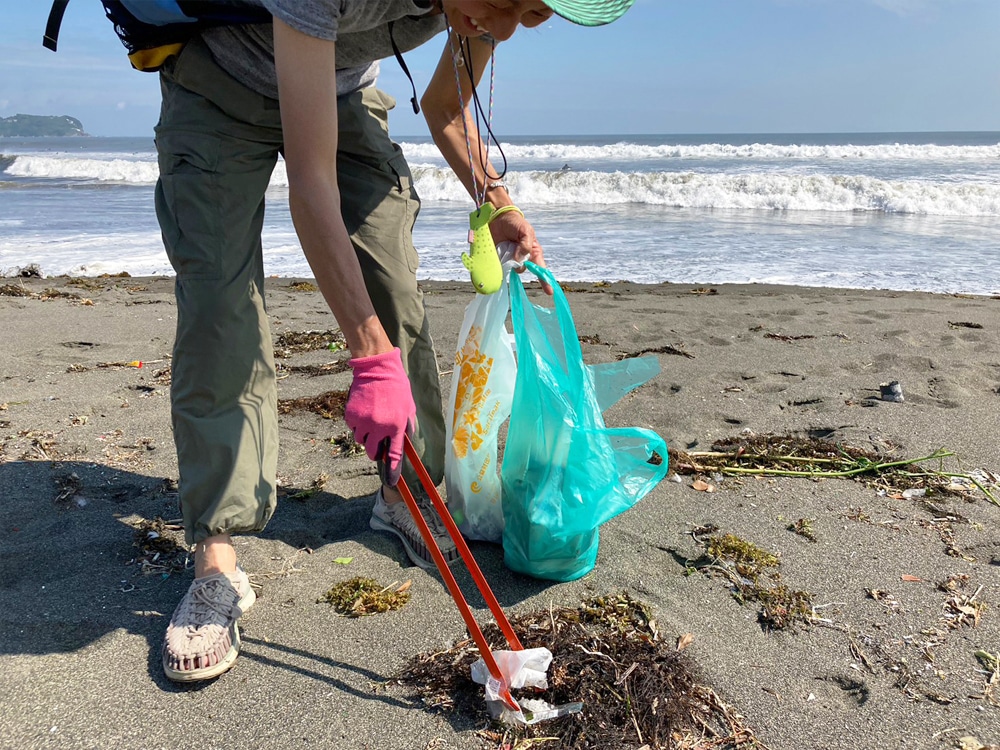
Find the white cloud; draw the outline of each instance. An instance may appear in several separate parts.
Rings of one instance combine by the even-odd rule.
[[[124,110],[127,106],[126,102],[122,101],[121,101],[116,104],[116,109],[120,111]]]

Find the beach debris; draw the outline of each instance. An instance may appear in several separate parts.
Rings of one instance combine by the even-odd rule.
[[[711,288],[700,287],[688,291],[689,294],[705,296],[706,295],[717,295],[719,291],[715,288]]]
[[[383,587],[372,578],[356,577],[336,584],[323,595],[316,603],[327,603],[341,615],[349,617],[358,617],[391,611],[401,608],[410,600],[411,579],[400,585],[398,581]]]
[[[552,705],[583,703],[580,713],[552,718],[539,725],[493,725],[476,734],[496,748],[544,748],[548,750],[631,747],[691,750],[734,748],[766,750],[741,715],[711,689],[697,682],[692,661],[679,645],[689,646],[692,636],[660,640],[649,607],[626,592],[590,598],[576,608],[552,607],[512,617],[511,624],[526,648],[547,648],[553,655],[547,687],[534,695]],[[429,708],[470,716],[484,715],[481,689],[471,680],[470,667],[480,654],[472,639],[463,639],[449,650],[417,655],[395,679],[397,683],[414,690]],[[506,643],[498,627],[492,624],[483,629],[489,641],[501,647]],[[519,698],[522,705],[532,700]]]
[[[80,304],[89,305],[94,305],[93,301],[86,298],[81,298],[81,295],[72,292],[68,292],[50,287],[46,288],[40,292],[33,292],[24,287],[23,284],[8,284],[0,285],[0,296],[22,297],[46,301],[54,299],[61,299],[80,300]]]
[[[17,269],[13,276],[21,278],[36,278],[40,279],[44,277],[40,267],[37,263],[33,263]]]
[[[338,351],[346,348],[346,340],[341,331],[337,330],[293,332],[287,332],[278,336],[274,343],[274,358],[279,359],[289,358],[295,354],[324,349]]]
[[[879,384],[880,396],[883,401],[901,403],[905,401],[902,388],[898,381],[890,381]]]
[[[802,340],[807,340],[816,338],[815,335],[806,334],[800,335],[788,335],[768,332],[764,334],[765,338],[781,341],[787,343]]]
[[[291,500],[305,500],[322,491],[329,479],[329,475],[322,471],[311,483],[309,487],[304,489],[298,489],[282,486],[279,490],[284,498]]]
[[[985,745],[976,737],[972,735],[968,735],[959,738],[958,745],[955,746],[956,750],[1000,750],[1000,745],[991,744],[989,745]]]
[[[80,496],[83,485],[81,478],[74,472],[73,473],[57,475],[54,479],[57,492],[56,496],[53,501],[56,505],[64,508],[73,506],[84,507],[88,502]]]
[[[354,557],[338,557],[333,560],[333,563],[338,564],[345,565],[349,565],[353,561]]]
[[[72,292],[68,292],[50,287],[43,290],[44,291],[32,295],[32,297],[45,301],[53,299],[63,299],[80,300],[82,296]]]
[[[307,546],[296,549],[292,556],[286,557],[278,555],[271,556],[271,561],[280,561],[282,565],[277,569],[257,570],[248,574],[252,587],[262,589],[261,580],[273,580],[288,577],[294,574],[305,572],[305,568],[297,565],[298,559],[303,555],[312,555],[315,551],[311,548]]]
[[[711,451],[670,451],[670,465],[675,473],[709,475],[716,473],[726,476],[775,476],[808,478],[816,480],[826,478],[853,478],[878,489],[882,494],[902,498],[904,490],[925,489],[924,497],[934,493],[959,496],[969,500],[973,488],[981,492],[991,503],[1000,506],[1000,502],[990,489],[997,486],[995,474],[979,470],[971,472],[956,472],[944,470],[944,460],[955,456],[954,452],[941,448],[928,455],[916,458],[894,459],[871,450],[819,438],[787,435],[745,433],[738,436],[715,441]],[[939,464],[937,470],[919,465],[933,461]],[[923,500],[918,493],[910,493],[910,497]]]
[[[622,360],[640,357],[647,354],[667,354],[681,356],[692,359],[696,356],[688,352],[683,349],[683,344],[676,347],[668,345],[658,347],[652,348],[648,348],[625,354],[617,354],[615,358]]]
[[[917,576],[909,574],[902,574],[899,579],[904,582],[922,582],[925,580]]]
[[[955,322],[949,321],[948,323],[949,327],[954,328],[982,329],[985,327],[981,324],[972,322],[959,321]]]
[[[139,518],[132,524],[134,529],[133,546],[139,550],[138,554],[127,563],[138,565],[142,573],[168,575],[193,567],[193,559],[190,548],[185,544],[183,527],[179,520],[165,520],[159,516],[152,519]]]
[[[71,448],[65,451],[61,449],[57,433],[31,430],[21,430],[17,436],[28,441],[27,449],[20,455],[20,460],[25,461],[39,460],[48,461],[55,461],[75,455],[81,455],[87,451],[85,447]]]
[[[308,281],[296,281],[289,284],[288,289],[292,291],[301,292],[315,292],[319,290],[317,285]]]
[[[692,482],[691,487],[696,490],[705,492],[710,493],[715,491],[715,487],[711,484],[704,480],[699,478]]]
[[[21,297],[29,297],[33,296],[33,293],[21,284],[4,284],[0,286],[0,296]]]
[[[309,364],[305,365],[290,365],[280,362],[276,364],[276,368],[279,373],[295,373],[302,374],[313,377],[336,374],[350,370],[349,361],[345,359],[332,362],[316,365]]]
[[[783,583],[779,572],[780,558],[775,554],[733,534],[714,534],[706,539],[699,536],[697,528],[691,535],[706,551],[699,559],[688,562],[688,570],[701,571],[710,576],[720,575],[732,583],[732,595],[741,604],[753,602],[759,605],[758,621],[765,630],[794,630],[796,626],[826,621],[817,614],[813,606],[813,595],[807,591],[793,590]]]
[[[816,519],[803,518],[799,519],[788,525],[787,529],[792,532],[807,539],[811,542],[817,542],[814,525]]]
[[[344,409],[348,395],[346,390],[333,390],[311,397],[302,397],[294,399],[278,399],[278,414],[289,414],[302,411],[307,411],[315,413],[326,419],[343,419]]]
[[[967,587],[971,577],[967,574],[950,574],[945,580],[938,583],[937,587],[939,591],[948,592],[952,592],[964,589]]]
[[[983,587],[979,586],[973,594],[967,595],[956,593],[947,598],[943,604],[943,618],[948,628],[956,629],[966,626],[974,628],[978,626],[980,617],[985,607],[985,602],[977,599]]]
[[[117,369],[130,368],[141,369],[144,364],[142,361],[136,360],[131,361],[100,362],[96,364],[96,368],[107,369]]]
[[[339,435],[331,437],[329,442],[332,447],[331,453],[336,456],[342,456],[347,457],[365,455],[365,450],[364,446],[358,443],[350,432],[344,432]]]
[[[131,277],[126,271],[114,274],[104,274],[94,277],[72,277],[66,280],[66,285],[78,287],[92,291],[101,291],[112,288],[113,284],[109,284],[112,280]]]
[[[993,694],[994,689],[1000,684],[1000,652],[995,654],[982,650],[976,650],[975,656],[985,670],[986,676],[986,682],[983,693],[985,698],[994,706],[1000,706],[1000,704]]]
[[[901,604],[892,593],[884,590],[870,588],[866,588],[865,591],[866,596],[880,603],[885,607],[887,611],[897,613],[901,612]]]

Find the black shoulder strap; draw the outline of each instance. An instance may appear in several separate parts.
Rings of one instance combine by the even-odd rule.
[[[59,31],[66,7],[68,6],[69,0],[53,0],[46,26],[45,34],[43,38],[43,46],[53,51],[56,51]]]
[[[388,33],[393,52],[400,66],[410,83],[413,93],[411,100],[412,107],[415,114],[419,114],[420,110],[417,93],[414,82],[403,57],[393,37],[393,29],[394,21],[388,22]]]

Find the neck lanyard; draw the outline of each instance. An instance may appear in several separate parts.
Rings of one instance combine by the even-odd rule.
[[[472,75],[470,55],[466,56],[461,40],[457,51],[455,45],[456,36],[449,23],[447,28],[455,78],[469,160],[470,172],[473,183],[474,198],[477,208],[485,204],[486,182],[488,178],[487,167],[489,156],[489,138],[487,141],[483,165],[484,180],[481,188],[474,165],[471,139],[467,119],[465,102],[462,91],[459,69],[461,64],[467,68],[473,89],[472,102],[478,103],[475,92],[475,81]],[[489,98],[487,120],[487,135],[491,132],[495,85],[495,57],[496,41],[491,39],[490,75]],[[479,111],[477,106],[475,115],[478,123]]]

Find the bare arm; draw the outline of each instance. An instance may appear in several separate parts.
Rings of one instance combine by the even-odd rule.
[[[472,197],[476,198],[476,190],[494,180],[497,173],[491,163],[482,164],[486,149],[470,108],[474,85],[464,64],[458,68],[462,94],[460,102],[450,46],[447,42],[434,74],[421,100],[422,109],[433,139],[447,162]],[[507,212],[490,225],[496,241],[508,240],[518,244],[517,257],[522,260],[527,258],[541,266],[545,265],[543,250],[530,223],[515,212]],[[478,38],[470,38],[472,78],[478,84],[491,57],[491,45]],[[512,204],[511,198],[504,187],[487,188],[486,200],[498,207]],[[466,134],[466,125],[472,149],[472,174],[470,168]],[[462,37],[454,33],[452,41],[457,52]]]
[[[274,18],[274,41],[281,116],[285,147],[284,155],[289,183],[289,204],[294,226],[318,285],[340,326],[353,357],[363,357],[390,351],[393,347],[378,319],[366,288],[359,263],[341,214],[340,197],[336,174],[336,160],[338,139],[335,54],[335,43],[308,36]]]
[[[458,86],[452,61],[451,44],[447,43],[432,78],[421,100],[422,108],[432,136],[442,154],[471,196],[476,197],[476,189],[482,190],[483,185],[494,180],[497,173],[492,165],[487,163],[485,171],[480,154],[485,155],[486,151],[471,110],[473,86],[463,61],[458,69],[462,100],[466,105],[463,112],[458,95]],[[480,82],[491,55],[491,45],[477,37],[469,40],[472,74],[476,84]],[[499,187],[487,190],[486,199],[498,207],[512,203],[506,191]],[[470,169],[463,115],[466,119],[472,146],[475,186]],[[457,52],[464,38],[452,32],[452,43]],[[459,61],[463,60],[460,52]]]

